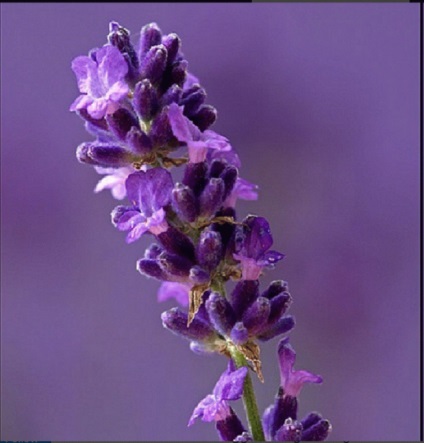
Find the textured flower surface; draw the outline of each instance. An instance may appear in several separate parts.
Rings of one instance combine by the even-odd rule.
[[[79,89],[82,94],[73,102],[70,108],[71,111],[86,109],[92,118],[100,119],[106,115],[115,112],[119,106],[119,102],[129,93],[129,86],[125,83],[124,78],[128,71],[127,63],[117,48],[107,45],[93,52],[91,57],[87,56],[80,56],[74,59],[72,63],[72,68],[77,78]]]
[[[126,180],[130,174],[136,171],[133,167],[109,168],[95,167],[96,171],[100,174],[105,175],[97,184],[94,190],[96,193],[106,189],[110,189],[112,195],[115,199],[119,200],[123,200],[126,196],[126,188],[125,184]]]
[[[221,376],[215,386],[212,393],[204,398],[195,408],[189,422],[189,426],[193,424],[196,419],[200,418],[204,421],[221,421],[226,419],[231,413],[229,404],[228,402],[240,399],[242,395],[244,380],[247,374],[247,368],[243,367],[238,369],[234,369],[234,364],[230,361],[226,370]]]

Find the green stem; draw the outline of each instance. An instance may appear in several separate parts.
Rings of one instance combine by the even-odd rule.
[[[263,430],[255,395],[252,380],[248,371],[245,379],[243,393],[243,401],[246,414],[249,425],[249,428],[254,441],[265,441]],[[230,350],[233,360],[238,368],[245,366],[247,366],[247,362],[244,356],[235,347]]]

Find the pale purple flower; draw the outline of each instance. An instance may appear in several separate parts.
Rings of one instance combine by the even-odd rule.
[[[166,221],[164,207],[170,203],[171,193],[173,186],[171,174],[166,170],[162,168],[155,168],[144,171],[139,171],[129,175],[126,181],[126,189],[127,195],[133,206],[128,207],[118,206],[112,213],[112,219],[120,231],[130,231],[126,240],[128,243],[132,243],[141,237],[141,235],[148,231],[157,236],[168,229],[168,225]]]
[[[86,109],[90,116],[96,119],[101,119],[107,114],[111,114],[119,108],[119,102],[129,93],[129,86],[125,83],[124,78],[128,71],[128,65],[124,57],[116,47],[110,45],[106,45],[95,51],[93,57],[85,56],[79,56],[74,59],[72,63],[72,69],[76,75],[79,89],[82,94],[73,102],[70,108],[71,111]]]
[[[285,256],[277,251],[268,251],[272,245],[273,241],[268,221],[264,217],[248,216],[243,221],[243,226],[237,227],[236,238],[236,253],[232,255],[236,260],[240,261],[242,270],[242,278],[245,280],[257,280],[261,272],[264,267],[271,267]]]
[[[158,301],[162,302],[172,298],[176,299],[179,304],[184,307],[188,306],[189,298],[189,292],[192,286],[192,285],[188,283],[170,282],[163,282],[160,287],[158,291]]]
[[[229,143],[228,139],[210,130],[206,130],[203,132],[186,117],[183,114],[183,108],[174,103],[169,106],[168,115],[169,120],[174,136],[181,142],[186,143],[188,149],[189,159],[191,163],[199,163],[205,161],[208,149],[212,149],[222,151],[227,151],[231,150],[231,146]]]
[[[119,168],[107,168],[95,166],[95,170],[100,174],[105,175],[104,177],[100,179],[95,188],[93,192],[97,193],[105,189],[110,189],[113,197],[118,200],[123,200],[126,196],[126,191],[125,182],[128,177],[131,173],[133,173],[137,170],[131,166]]]
[[[220,421],[224,420],[231,415],[231,409],[228,402],[234,400],[240,399],[243,393],[244,380],[248,371],[247,367],[242,367],[236,370],[233,362],[231,359],[226,370],[221,376],[215,386],[212,393],[201,400],[194,410],[189,422],[190,427],[198,417],[205,421]]]
[[[295,363],[296,355],[295,351],[289,343],[289,339],[288,337],[280,341],[278,348],[278,353],[280,369],[281,385],[284,391],[284,394],[289,396],[296,397],[298,396],[302,388],[305,383],[315,383],[319,384],[323,381],[321,376],[313,374],[304,370],[294,370],[293,367]]]

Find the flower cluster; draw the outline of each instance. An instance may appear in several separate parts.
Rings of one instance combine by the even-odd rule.
[[[206,103],[206,91],[188,70],[188,63],[181,51],[181,41],[176,34],[164,35],[155,22],[141,28],[138,46],[133,45],[128,30],[113,21],[110,26],[107,44],[73,60],[72,65],[81,95],[70,106],[85,122],[86,129],[95,139],[78,145],[77,156],[79,161],[93,166],[102,177],[94,192],[110,188],[113,198],[128,202],[115,207],[111,214],[112,223],[119,231],[126,231],[126,242],[133,243],[149,233],[155,240],[136,263],[140,274],[162,281],[158,295],[160,301],[174,298],[181,305],[162,313],[164,328],[190,341],[190,348],[197,353],[218,353],[229,359],[228,367],[219,379],[211,395],[206,396],[194,410],[189,425],[197,418],[215,422],[220,438],[226,441],[248,441],[252,439],[274,441],[323,441],[330,433],[330,424],[317,413],[312,413],[297,421],[297,398],[304,383],[321,383],[321,378],[306,371],[293,371],[295,354],[286,337],[281,340],[278,348],[281,382],[274,404],[266,410],[261,421],[251,389],[249,370],[253,370],[263,382],[259,344],[288,333],[295,325],[293,316],[285,314],[292,302],[287,283],[278,279],[261,290],[259,279],[266,269],[273,268],[285,255],[271,249],[273,241],[268,220],[253,214],[238,221],[235,208],[238,199],[256,200],[258,187],[238,175],[242,163],[227,138],[209,129],[217,117],[216,109]],[[247,431],[228,402],[242,398],[245,403],[249,424]],[[177,166],[184,166],[181,182],[175,182],[171,171]],[[230,294],[226,294],[226,283],[231,280],[236,283]]]

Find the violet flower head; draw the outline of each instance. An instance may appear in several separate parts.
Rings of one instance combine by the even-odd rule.
[[[272,267],[285,256],[277,251],[268,251],[273,243],[272,237],[268,221],[264,217],[251,216],[247,216],[243,222],[243,226],[239,227],[236,233],[235,243],[236,253],[232,256],[241,263],[242,277],[245,280],[257,280],[261,272],[264,267]]]
[[[323,381],[321,376],[313,374],[305,370],[294,370],[293,367],[295,363],[296,354],[289,342],[289,338],[288,337],[281,340],[278,347],[278,355],[280,368],[281,386],[283,389],[285,394],[292,397],[297,397],[305,383],[315,383],[319,384]]]
[[[106,45],[92,53],[92,57],[86,56],[80,56],[75,58],[72,63],[72,68],[77,78],[79,90],[82,94],[73,102],[70,108],[71,111],[86,109],[90,116],[96,119],[101,119],[107,114],[111,114],[119,108],[119,102],[129,93],[129,88],[124,79],[128,71],[128,65],[121,53],[116,47],[110,45]]]
[[[139,171],[132,174],[126,179],[126,189],[128,198],[132,201],[133,206],[127,207],[118,206],[112,213],[112,218],[118,229],[124,231],[130,231],[126,239],[128,243],[132,243],[141,237],[142,234],[149,230],[153,235],[158,235],[168,229],[164,208],[170,202],[173,185],[172,178],[169,172],[162,168],[153,168],[145,172]]]
[[[243,392],[244,380],[247,374],[247,367],[242,367],[236,370],[231,359],[226,370],[221,376],[215,386],[212,393],[201,400],[194,410],[188,425],[191,426],[197,418],[201,418],[204,421],[221,421],[226,419],[231,413],[231,409],[228,402],[231,401],[240,399]]]
[[[183,108],[174,103],[169,106],[168,115],[169,121],[174,135],[179,141],[187,144],[189,157],[191,163],[199,163],[205,161],[208,149],[213,149],[221,151],[227,151],[231,150],[231,146],[229,143],[228,139],[220,135],[213,131],[209,130],[201,132],[198,127],[191,122],[183,113]]]

